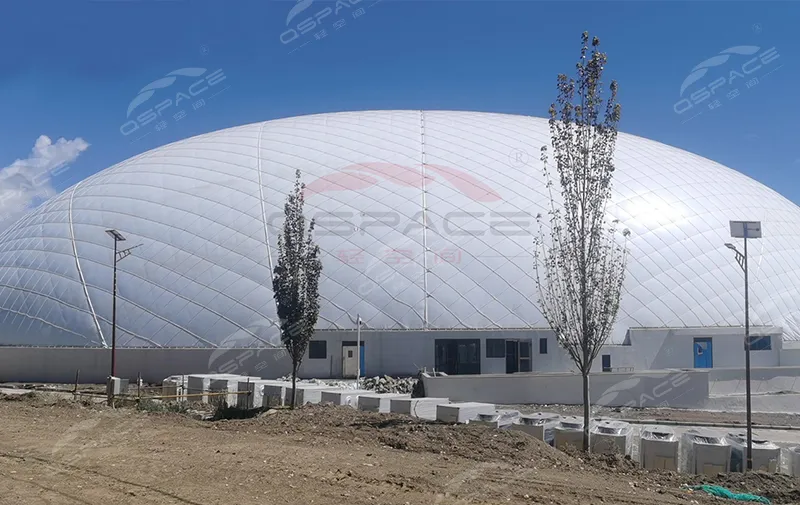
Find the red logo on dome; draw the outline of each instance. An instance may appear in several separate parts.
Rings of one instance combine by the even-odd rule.
[[[375,162],[350,165],[342,168],[338,172],[321,177],[306,185],[305,196],[334,191],[343,191],[362,190],[377,185],[384,180],[400,186],[412,188],[423,188],[423,176],[421,170],[416,167],[412,167],[388,163],[379,163]],[[501,201],[500,195],[487,185],[468,173],[451,167],[426,164],[425,185],[435,184],[442,179],[446,181],[458,191],[474,201],[485,202]]]

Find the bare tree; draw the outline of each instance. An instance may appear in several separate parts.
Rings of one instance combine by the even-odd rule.
[[[277,307],[277,314],[280,321],[281,339],[292,361],[292,389],[291,408],[295,408],[297,373],[309,343],[313,335],[319,312],[319,296],[318,289],[322,266],[319,246],[313,242],[313,234],[315,223],[312,218],[306,234],[306,220],[303,213],[305,185],[300,181],[300,173],[298,169],[293,191],[289,194],[284,208],[285,216],[283,231],[278,240],[279,255],[273,276],[273,289]]]
[[[593,37],[590,49],[588,31],[582,34],[582,46],[575,79],[559,74],[557,104],[550,105],[549,122],[556,170],[561,189],[560,199],[554,195],[547,146],[542,148],[543,171],[550,198],[549,229],[546,233],[542,215],[538,216],[539,234],[535,241],[535,266],[540,308],[560,344],[575,363],[583,378],[584,430],[583,451],[589,450],[589,430],[590,398],[589,375],[594,360],[609,337],[618,312],[627,256],[627,247],[617,242],[617,220],[608,221],[607,206],[610,198],[614,168],[613,158],[621,107],[616,101],[617,83],[612,80],[604,111],[602,75],[607,57],[599,49],[599,38]],[[628,237],[629,231],[624,229],[623,236]]]

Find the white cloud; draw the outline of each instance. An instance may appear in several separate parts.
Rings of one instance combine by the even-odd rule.
[[[0,231],[11,225],[26,211],[56,194],[52,181],[53,177],[65,172],[70,164],[84,151],[89,147],[88,143],[79,137],[73,140],[59,139],[54,143],[48,136],[41,135],[36,141],[30,155],[25,159],[18,159],[10,165],[0,169]]]

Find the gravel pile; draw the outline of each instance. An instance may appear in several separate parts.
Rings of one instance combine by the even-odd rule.
[[[298,379],[297,384],[309,384],[329,386],[333,388],[352,389],[363,389],[370,390],[380,393],[388,393],[411,394],[418,380],[412,377],[398,378],[394,378],[386,375],[384,376],[366,377],[361,379],[359,388],[353,380],[345,381],[330,379]],[[285,376],[276,380],[291,382],[291,376]]]
[[[341,389],[355,389],[355,381],[345,381],[330,379],[298,379],[296,384],[307,384],[329,386],[332,388]],[[277,380],[282,381],[291,382],[292,378],[290,375],[278,378]]]
[[[361,386],[363,389],[372,390],[378,393],[390,393],[411,394],[418,379],[411,377],[399,378],[395,378],[388,376],[376,377],[362,379]]]

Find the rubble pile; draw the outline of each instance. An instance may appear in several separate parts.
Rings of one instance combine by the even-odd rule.
[[[414,377],[394,378],[386,375],[381,377],[377,376],[370,378],[364,378],[361,382],[362,389],[372,390],[378,393],[390,393],[411,394],[418,380]]]
[[[332,379],[301,379],[297,378],[297,384],[330,386],[336,389],[354,389],[355,387],[354,381],[344,381]],[[282,381],[291,382],[292,378],[290,374],[275,380]]]
[[[332,379],[298,379],[297,384],[308,384],[328,386],[338,389],[364,389],[374,391],[377,393],[388,393],[411,394],[419,379],[412,377],[394,378],[385,374],[384,376],[366,377],[361,379],[358,387],[354,380],[345,381]],[[291,382],[291,376],[284,376],[276,380]]]

